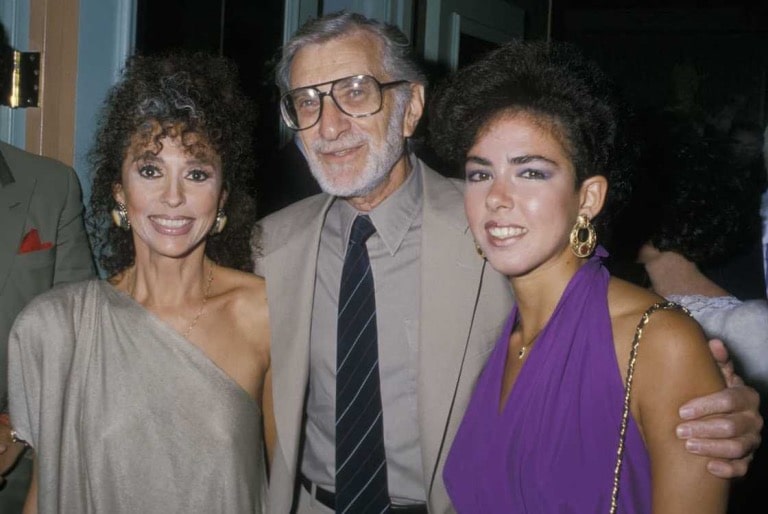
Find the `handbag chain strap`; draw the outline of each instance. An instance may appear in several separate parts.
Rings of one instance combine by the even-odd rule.
[[[625,390],[623,404],[623,410],[621,418],[619,441],[617,452],[617,458],[614,472],[610,506],[610,514],[616,514],[618,506],[619,484],[625,448],[626,433],[627,429],[630,409],[631,391],[634,375],[637,353],[644,328],[648,322],[652,314],[659,310],[677,309],[681,310],[690,316],[690,312],[683,307],[673,302],[663,301],[654,304],[647,309],[642,316],[640,321],[636,327],[629,358],[629,361],[625,384]]]

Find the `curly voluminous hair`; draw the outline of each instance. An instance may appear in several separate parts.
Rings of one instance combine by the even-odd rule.
[[[252,150],[252,133],[255,109],[239,88],[237,72],[233,64],[224,58],[203,54],[174,53],[158,56],[134,56],[127,64],[121,81],[112,88],[104,104],[94,146],[89,154],[93,172],[92,193],[88,218],[88,227],[100,263],[110,277],[134,264],[135,251],[131,232],[115,227],[111,221],[111,211],[117,206],[113,196],[113,186],[121,183],[122,164],[131,145],[137,140],[159,150],[164,137],[178,137],[191,154],[213,150],[221,160],[225,191],[229,194],[224,210],[229,220],[223,232],[208,237],[205,254],[217,264],[242,270],[252,270],[250,235],[255,222],[255,202],[249,193],[255,165]]]
[[[643,142],[640,163],[640,180],[633,201],[625,212],[619,227],[623,238],[633,237],[624,244],[634,257],[641,244],[650,241],[659,251],[672,251],[699,265],[716,265],[745,250],[755,241],[759,241],[761,230],[759,211],[762,190],[755,179],[752,168],[746,164],[739,164],[724,137],[704,133],[687,120],[664,114],[654,114],[639,121],[638,133]]]
[[[595,221],[602,239],[607,235],[608,223],[630,193],[632,180],[619,105],[610,82],[602,71],[572,46],[560,43],[512,41],[493,51],[479,61],[459,70],[439,87],[429,107],[429,130],[431,144],[439,156],[451,165],[463,167],[467,153],[488,123],[503,115],[525,114],[541,121],[543,127],[550,127],[567,152],[575,168],[577,189],[587,177],[605,175],[610,185],[604,208]]]

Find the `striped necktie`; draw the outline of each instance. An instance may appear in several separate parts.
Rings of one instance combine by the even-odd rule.
[[[383,425],[378,358],[376,312],[373,277],[365,242],[376,230],[368,216],[358,216],[353,224],[342,272],[339,299],[336,392],[336,488],[335,505],[337,513],[384,513],[390,508],[383,434]]]

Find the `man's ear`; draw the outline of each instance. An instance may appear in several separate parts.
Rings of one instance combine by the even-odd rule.
[[[424,99],[425,89],[423,84],[413,83],[410,84],[411,94],[410,100],[406,109],[403,127],[403,136],[406,138],[412,136],[424,111]]]
[[[608,188],[608,182],[605,176],[597,175],[585,179],[580,188],[579,197],[580,197],[579,214],[585,214],[590,220],[595,218],[603,208]]]

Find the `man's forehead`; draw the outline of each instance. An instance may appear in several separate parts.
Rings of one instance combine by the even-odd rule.
[[[339,38],[335,38],[325,42],[308,44],[296,53],[291,66],[291,81],[290,85],[292,89],[331,81],[341,78],[360,74],[371,75],[381,80],[386,79],[383,74],[379,45],[375,38],[365,33],[358,33]]]

